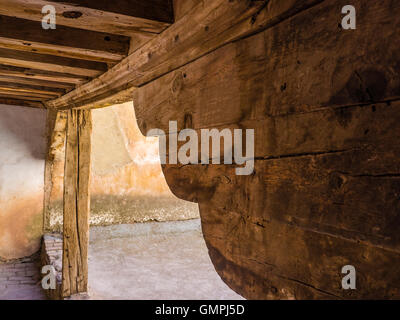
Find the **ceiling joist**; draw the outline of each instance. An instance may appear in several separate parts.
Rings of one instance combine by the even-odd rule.
[[[35,101],[46,101],[53,100],[97,77],[116,65],[131,53],[135,52],[162,32],[174,22],[173,0],[117,0],[113,1],[105,0],[0,0],[0,93],[8,99]],[[43,28],[42,19],[52,11],[43,11],[44,6],[52,5],[55,10],[55,28]]]
[[[31,67],[42,70],[49,71],[60,72],[78,75],[94,77],[99,75],[107,70],[107,64],[104,63],[64,57],[60,57],[51,55],[20,51],[15,51],[8,49],[0,48],[0,63],[3,64],[20,67]]]
[[[89,30],[129,36],[138,32],[160,33],[173,23],[173,13],[172,2],[169,0],[119,0],[115,1],[105,0],[67,0],[57,1],[29,0],[0,0],[0,15],[11,15],[15,17],[36,21],[42,21],[43,17],[42,10],[43,6],[48,5],[53,5],[56,10],[56,24],[60,25]]]
[[[69,83],[50,81],[34,79],[30,78],[17,77],[13,76],[4,76],[0,74],[0,82],[6,82],[12,84],[20,84],[31,85],[40,86],[59,89],[63,89],[68,90],[73,88],[74,86],[73,84]]]
[[[44,104],[40,101],[37,101],[23,100],[19,98],[12,98],[5,96],[0,95],[0,105],[12,105],[25,107],[40,108],[44,108]]]
[[[86,76],[69,74],[63,72],[59,72],[49,71],[37,69],[26,67],[20,67],[5,65],[0,64],[0,76],[9,76],[21,78],[25,79],[40,80],[56,82],[68,83],[74,85],[84,83],[90,80],[91,78]]]
[[[130,43],[129,37],[62,26],[57,26],[56,29],[50,29],[44,30],[40,22],[5,16],[0,16],[0,47],[5,48],[53,55],[74,58],[104,62],[115,62],[120,60],[128,54]]]

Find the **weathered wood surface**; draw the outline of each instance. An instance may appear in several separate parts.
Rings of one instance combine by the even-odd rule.
[[[0,81],[2,82],[6,82],[10,84],[32,85],[37,86],[41,86],[45,87],[52,88],[59,90],[61,89],[68,90],[73,88],[73,85],[69,83],[60,82],[52,81],[48,81],[36,79],[26,78],[14,76],[9,76],[1,75],[0,73]]]
[[[44,30],[40,22],[5,16],[0,15],[0,47],[18,50],[40,53],[105,62],[115,62],[123,59],[127,55],[130,43],[129,37],[100,32],[77,29],[78,24],[73,28],[59,25],[54,29]]]
[[[77,75],[95,77],[107,70],[107,64],[100,62],[56,56],[51,55],[20,51],[16,51],[8,49],[4,49],[0,48],[0,63],[13,66],[31,68],[39,69],[47,71],[61,72]]]
[[[62,72],[58,72],[48,71],[26,67],[19,67],[1,64],[0,65],[0,76],[9,76],[21,78],[35,80],[42,80],[46,81],[68,83],[72,87],[77,84],[83,83],[88,81],[91,79],[87,76],[83,75],[75,75]],[[59,86],[63,88],[63,85]]]
[[[45,86],[29,84],[25,84],[17,83],[13,82],[3,81],[0,80],[0,88],[3,89],[13,89],[17,91],[25,92],[40,93],[51,94],[49,95],[59,96],[65,93],[65,90],[61,88],[57,88]]]
[[[68,111],[62,111],[58,112],[53,110],[48,110],[47,114],[46,125],[47,147],[44,178],[44,199],[43,220],[44,232],[52,232],[51,225],[51,211],[54,202],[59,200],[61,192],[60,192],[58,184],[53,182],[57,181],[57,175],[64,175],[64,168],[63,164],[65,160],[65,142]]]
[[[33,79],[67,83],[73,84],[67,92],[71,91],[77,85],[82,84],[100,75],[114,66],[129,54],[138,51],[143,45],[163,31],[174,22],[173,0],[150,0],[146,1],[130,0],[101,1],[97,0],[52,1],[36,0],[0,0],[0,75],[26,77]],[[46,22],[54,22],[56,27],[45,30],[42,25],[43,18],[49,18],[50,11],[41,12],[47,4],[55,9],[55,21]],[[59,94],[39,98],[44,101],[59,98]],[[25,95],[30,99],[37,98],[37,92],[32,91]],[[105,98],[100,96],[99,102]]]
[[[161,0],[149,0],[143,1],[139,0],[109,1],[88,0],[60,1],[28,0],[0,0],[0,14],[5,15],[11,15],[15,17],[41,22],[43,17],[42,10],[43,6],[49,4],[55,7],[57,15],[57,24],[65,26],[74,27],[78,24],[80,28],[90,30],[130,36],[133,32],[144,32],[159,33],[170,25],[173,19],[172,7],[169,6],[169,1]],[[74,18],[67,12],[80,12],[81,16]]]
[[[88,252],[89,230],[90,198],[89,190],[90,176],[91,152],[91,135],[92,123],[90,110],[70,110],[68,113],[65,158],[64,189],[63,257],[62,293],[65,298],[77,293],[87,292],[88,276]]]
[[[55,94],[49,94],[33,92],[22,92],[17,90],[6,88],[0,88],[0,97],[5,98],[7,97],[12,98],[18,98],[24,100],[24,99],[36,101],[44,101],[49,99],[54,98]]]
[[[11,105],[27,107],[38,108],[45,108],[44,104],[40,101],[36,101],[22,100],[18,97],[12,97],[0,96],[0,104],[7,105]]]
[[[198,4],[198,0],[173,0],[173,5],[175,21],[177,21],[184,17],[184,16]]]
[[[255,170],[251,176],[235,176],[234,165],[164,165],[163,169],[169,186],[178,197],[199,203],[205,239],[216,270],[230,287],[247,298],[259,299],[272,298],[320,298],[400,298],[400,274],[396,267],[400,262],[400,239],[398,231],[400,224],[400,131],[396,130],[400,119],[400,79],[397,70],[400,63],[400,5],[389,0],[373,3],[363,0],[354,1],[357,11],[357,30],[347,31],[337,27],[341,20],[340,9],[346,4],[339,0],[327,0],[289,18],[278,21],[262,32],[228,45],[147,84],[134,91],[134,102],[139,126],[144,134],[150,129],[159,128],[168,132],[168,121],[177,119],[179,128],[230,128],[255,128]],[[357,290],[342,290],[341,285],[341,268],[349,263],[357,269]],[[294,7],[301,1],[292,1]]]
[[[88,83],[81,86],[61,97],[47,103],[48,108],[64,109],[82,107],[89,107],[99,100],[103,100],[109,96],[115,96],[118,92],[141,86],[165,74],[191,62],[214,50],[226,44],[247,36],[258,31],[268,28],[298,12],[307,9],[323,0],[291,1],[283,3],[279,0],[264,1],[236,0],[232,1],[216,0],[206,0],[199,3],[183,17],[162,33],[131,54],[107,72]]]

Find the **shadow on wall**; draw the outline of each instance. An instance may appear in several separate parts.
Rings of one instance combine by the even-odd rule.
[[[44,111],[31,108],[12,106],[14,107],[0,105],[1,110],[0,117],[0,125],[2,133],[9,131],[9,139],[13,141],[13,137],[18,140],[17,143],[25,146],[30,154],[33,158],[42,160],[45,159],[46,145],[43,141],[45,132],[43,130],[43,125],[46,121],[46,112]]]

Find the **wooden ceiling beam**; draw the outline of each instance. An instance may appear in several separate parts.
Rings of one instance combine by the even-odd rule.
[[[66,4],[102,11],[114,13],[136,18],[138,18],[168,23],[174,23],[174,18],[173,5],[171,0],[116,0],[112,1],[108,0],[48,0],[51,2]]]
[[[69,0],[55,1],[33,0],[0,0],[0,14],[36,21],[42,21],[43,16],[42,11],[43,6],[50,4],[54,6],[56,10],[56,24],[66,26],[89,30],[129,36],[138,32],[160,33],[173,23],[173,9],[171,0],[116,0],[112,1],[108,0]]]
[[[0,86],[0,94],[10,94],[16,96],[18,95],[27,96],[34,98],[38,98],[40,100],[48,100],[56,97],[60,95],[59,94],[52,92],[41,92],[37,90],[30,90],[18,88],[11,88],[4,86],[5,87]]]
[[[74,75],[61,72],[48,71],[42,70],[26,67],[20,67],[5,65],[0,64],[0,76],[9,76],[22,78],[35,79],[47,81],[67,83],[74,85],[83,83],[88,82],[91,78],[86,76],[80,75]]]
[[[12,98],[5,96],[0,95],[0,105],[12,105],[25,107],[40,108],[44,108],[44,104],[40,101],[20,100],[22,99],[16,98]]]
[[[204,0],[196,5],[188,14],[162,33],[151,40],[108,71],[90,82],[82,85],[56,100],[46,103],[49,108],[65,109],[96,106],[98,101],[102,101],[103,105],[113,104],[113,100],[107,100],[107,96],[119,99],[118,92],[128,92],[131,88],[139,87],[165,74],[197,59],[206,54],[224,45],[258,30],[268,23],[273,23],[286,7],[275,5],[282,0],[275,0],[274,4],[278,9],[272,12],[265,10],[265,1],[244,1]],[[263,24],[254,22],[255,17],[259,17]],[[318,0],[307,0],[305,5]]]
[[[114,62],[119,61],[128,54],[130,45],[130,38],[125,36],[117,35],[89,30],[85,30],[58,25],[55,29],[43,30],[41,22],[0,15],[0,47],[18,50],[75,58],[104,62]]]
[[[45,95],[40,95],[25,93],[17,92],[13,92],[8,90],[2,89],[0,89],[0,96],[12,99],[16,99],[32,101],[38,101],[42,102],[49,99],[49,96]]]
[[[38,85],[26,84],[22,84],[20,83],[0,81],[0,88],[5,88],[23,92],[29,92],[42,93],[52,95],[59,96],[65,93],[66,91],[65,89],[59,88],[50,87]]]
[[[74,88],[74,85],[70,83],[59,82],[42,80],[29,78],[25,78],[12,76],[4,76],[0,74],[0,82],[4,82],[11,83],[20,84],[33,85],[46,87],[62,89],[67,90]]]
[[[8,49],[0,48],[0,63],[20,67],[32,67],[36,69],[50,71],[67,73],[86,76],[95,77],[107,71],[108,66],[104,63],[71,58],[54,56],[45,54],[41,54],[29,52],[17,51]]]

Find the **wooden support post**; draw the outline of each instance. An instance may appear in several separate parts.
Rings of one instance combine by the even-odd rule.
[[[90,198],[89,189],[91,154],[91,131],[92,127],[91,114],[91,110],[68,110],[67,130],[65,164],[64,187],[64,202],[63,247],[63,266],[62,291],[63,297],[68,297],[74,294],[87,292],[88,276],[88,254]]]

